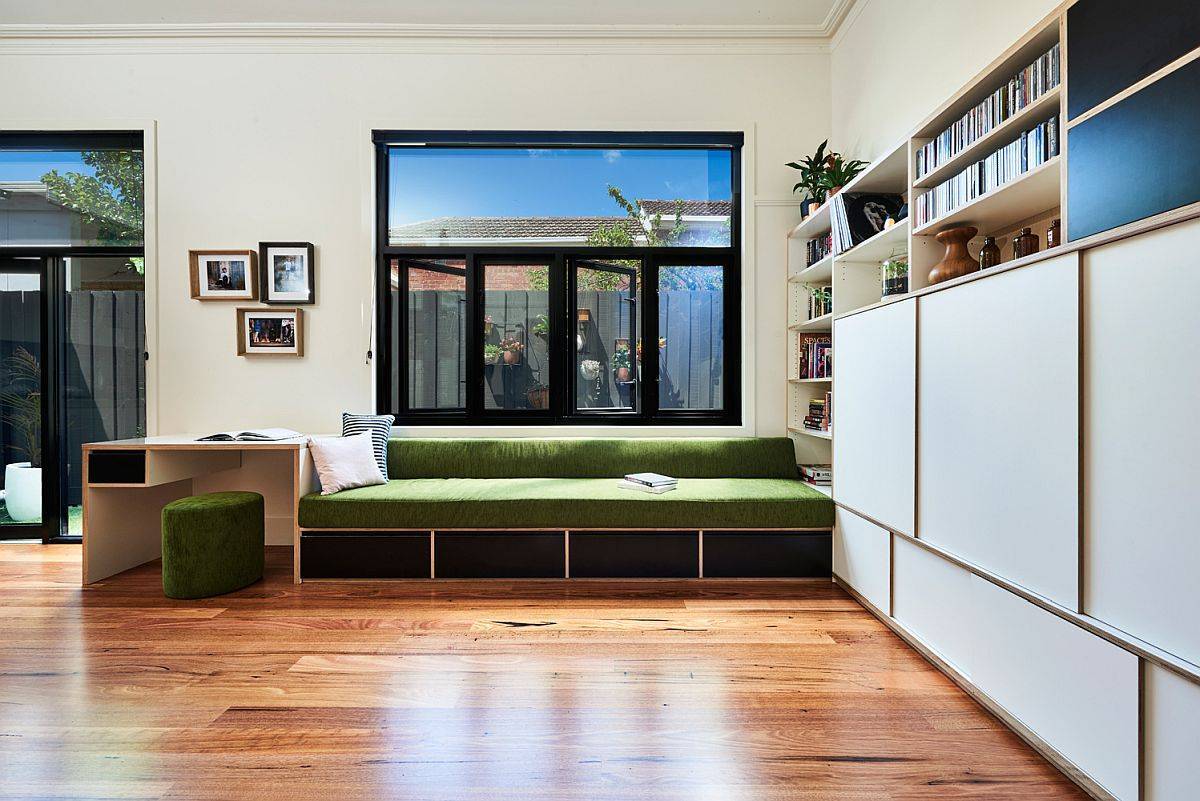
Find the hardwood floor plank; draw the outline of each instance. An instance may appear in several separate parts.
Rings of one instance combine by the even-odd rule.
[[[221,598],[177,602],[163,597],[158,566],[143,566],[87,588],[78,587],[79,551],[73,546],[0,545],[0,801],[47,799],[279,799],[412,799],[422,801],[878,801],[882,799],[1082,799],[1083,793],[830,582],[573,581],[290,583],[291,550],[270,548],[265,581]]]

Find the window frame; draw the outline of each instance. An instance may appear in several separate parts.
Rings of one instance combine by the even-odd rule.
[[[504,426],[590,426],[623,425],[737,426],[742,424],[742,225],[741,190],[743,133],[374,131],[373,136],[376,161],[376,230],[375,365],[377,413],[394,414],[401,425]],[[476,148],[525,147],[644,149],[723,148],[731,150],[731,200],[730,241],[726,247],[688,246],[681,247],[489,244],[477,246],[392,245],[389,241],[389,150],[395,146]],[[636,328],[645,343],[659,341],[659,267],[716,266],[723,268],[723,351],[722,408],[718,410],[659,409],[659,359],[648,358],[642,366],[637,410],[574,410],[575,347],[569,337],[573,329],[570,317],[575,304],[572,263],[582,260],[609,261],[634,258],[642,260],[641,299]],[[549,404],[546,410],[484,409],[483,368],[484,264],[549,264]],[[411,409],[408,397],[406,263],[452,258],[464,260],[466,273],[467,319],[465,410]],[[400,264],[400,308],[396,316],[398,331],[392,329],[391,262]],[[400,362],[399,408],[391,408],[392,374],[397,358]]]

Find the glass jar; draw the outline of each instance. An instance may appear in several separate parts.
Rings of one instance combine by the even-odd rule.
[[[882,286],[882,297],[907,293],[909,282],[909,262],[907,253],[897,250],[892,253],[889,258],[881,262]]]
[[[987,269],[995,266],[999,264],[1001,260],[1001,251],[996,243],[995,238],[991,236],[986,236],[984,242],[979,254],[979,261],[980,269]]]
[[[1053,220],[1046,233],[1046,246],[1048,250],[1063,244],[1061,236],[1061,221],[1057,218]]]
[[[1040,238],[1032,232],[1031,228],[1025,227],[1013,241],[1013,248],[1014,258],[1017,259],[1037,253],[1039,249]]]

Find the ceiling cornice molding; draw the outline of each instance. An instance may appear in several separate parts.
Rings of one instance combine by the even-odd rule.
[[[341,52],[478,49],[537,47],[533,52],[589,51],[600,48],[681,51],[704,50],[724,52],[797,53],[827,53],[830,36],[855,0],[836,0],[822,23],[809,25],[521,25],[313,23],[236,23],[69,25],[61,24],[0,24],[0,52],[54,53],[68,44],[67,53],[100,52],[117,47],[139,51],[212,50],[231,51],[320,50]]]
[[[839,4],[843,6],[841,15],[836,24],[832,26],[827,40],[830,51],[837,47],[852,28],[871,0],[837,0],[835,6]]]

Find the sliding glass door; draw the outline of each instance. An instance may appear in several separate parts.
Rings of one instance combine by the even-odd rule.
[[[146,416],[144,279],[140,258],[120,255],[0,257],[0,460],[3,464],[0,506],[0,539],[78,537],[82,532],[82,445],[89,442],[145,436]]]
[[[43,333],[43,279],[45,259],[34,257],[0,257],[0,465],[4,469],[0,478],[0,539],[44,538],[47,534],[44,510],[44,484],[45,422],[44,407],[45,389]]]

